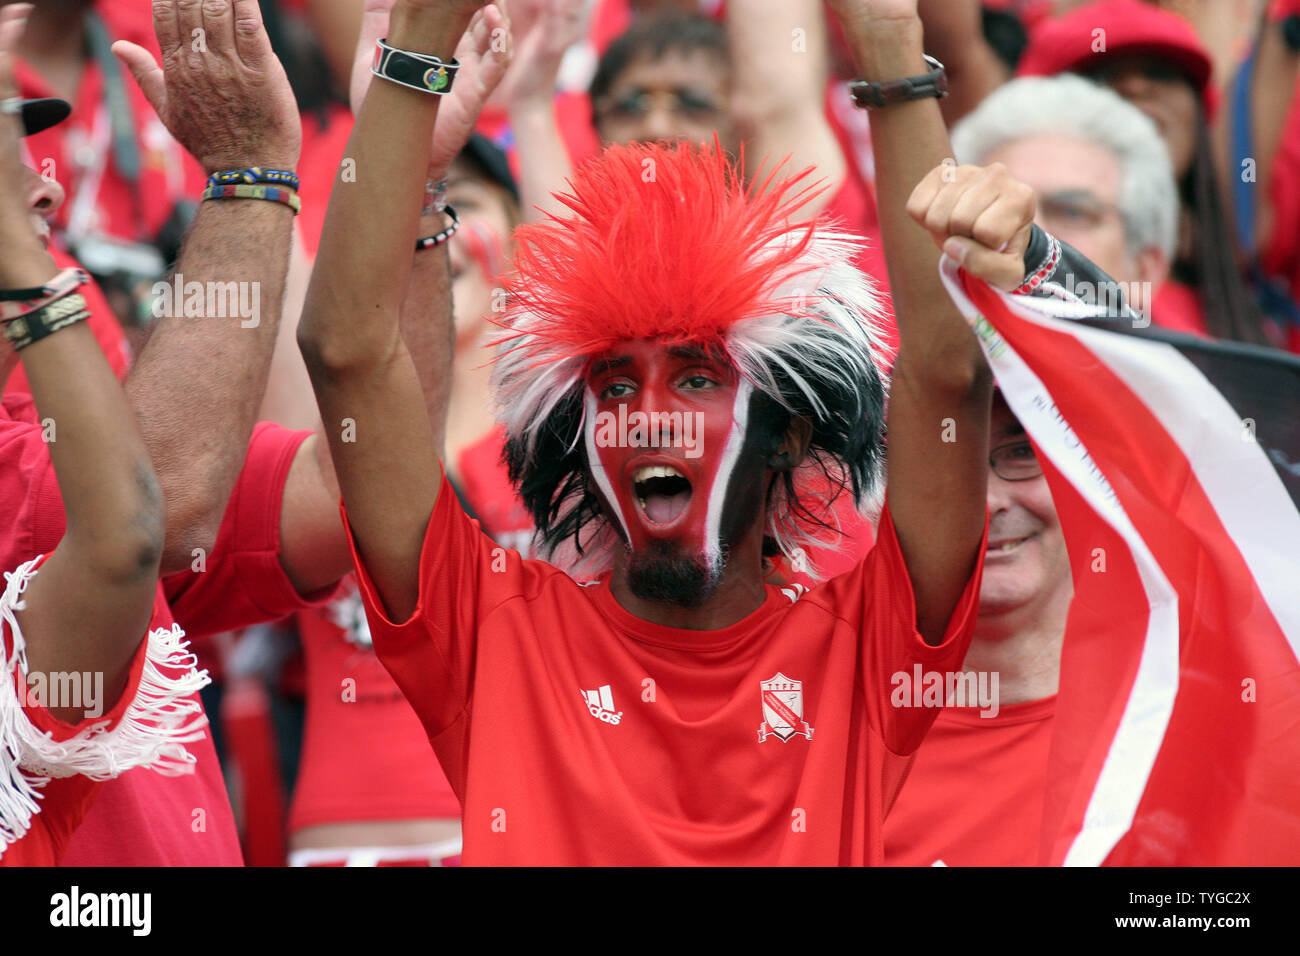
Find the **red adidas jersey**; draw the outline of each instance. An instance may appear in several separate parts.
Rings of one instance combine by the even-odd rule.
[[[974,706],[943,709],[917,755],[913,768],[884,826],[886,865],[930,866],[940,862],[949,866],[1037,866],[1048,758],[1056,696],[1040,700],[1001,707],[997,715],[984,718]]]
[[[886,508],[876,545],[857,568],[813,590],[768,588],[763,606],[733,626],[708,632],[661,627],[628,614],[610,593],[608,575],[584,588],[552,566],[500,549],[464,514],[445,480],[425,537],[419,572],[418,609],[402,625],[388,621],[354,545],[353,555],[376,649],[418,714],[463,807],[464,862],[469,865],[869,864],[883,860],[881,823],[936,710],[890,707],[890,676],[917,664],[942,672],[959,667],[969,643],[977,608],[983,549],[940,646],[929,647],[916,632],[911,584]]]

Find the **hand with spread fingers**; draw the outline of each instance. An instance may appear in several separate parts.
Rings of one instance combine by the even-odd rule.
[[[1024,255],[1030,240],[1036,209],[1036,198],[1033,189],[1013,178],[1003,164],[995,163],[987,167],[963,166],[944,163],[932,170],[913,191],[908,203],[908,213],[929,231],[936,244],[971,274],[1000,289],[1011,291],[1020,286],[1025,278]]]
[[[469,26],[455,50],[455,59],[460,63],[451,92],[445,96],[439,107],[430,157],[431,174],[441,178],[470,137],[484,105],[504,76],[510,60],[507,23],[501,10],[493,4],[463,3],[465,7],[475,8]],[[350,84],[350,101],[354,114],[358,113],[373,79],[371,71],[377,41],[387,36],[395,0],[367,0]]]
[[[128,68],[170,133],[210,172],[254,166],[292,170],[297,164],[301,147],[301,127],[295,100],[282,65],[273,53],[256,0],[154,0],[154,28],[162,53],[161,68],[147,51],[133,43],[118,41],[112,51]]]

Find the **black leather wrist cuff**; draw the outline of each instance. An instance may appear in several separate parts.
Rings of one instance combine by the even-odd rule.
[[[371,72],[391,82],[434,95],[445,95],[451,91],[460,64],[457,60],[443,61],[436,56],[397,49],[381,38],[377,42]]]

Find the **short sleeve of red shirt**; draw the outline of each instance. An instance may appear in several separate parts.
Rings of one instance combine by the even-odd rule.
[[[174,616],[193,638],[281,618],[305,608],[322,605],[334,595],[336,587],[306,596],[298,595],[280,562],[280,518],[285,485],[294,457],[310,432],[289,430],[270,423],[260,423],[254,429],[242,470],[228,504],[212,553],[204,558],[203,571],[189,570],[167,576],[163,582]]]
[[[102,784],[83,775],[52,778],[39,790],[38,810],[31,819],[31,827],[21,839],[6,848],[0,840],[0,866],[54,866],[62,856],[74,832],[88,813]],[[111,710],[73,724],[64,723],[29,696],[25,675],[15,666],[12,678],[26,718],[36,730],[59,742],[66,741],[98,724],[105,733],[117,726],[138,691],[146,659],[147,640],[142,640],[130,666],[126,687]],[[4,625],[0,645],[6,656],[12,653],[12,635]],[[154,626],[165,613],[160,594],[156,599]]]
[[[420,608],[405,623],[397,624],[381,616],[382,645],[376,633],[376,651],[414,707],[431,739],[439,735],[457,720],[468,703],[478,620],[499,603],[515,597],[526,597],[543,578],[561,571],[543,563],[521,560],[517,552],[504,549],[483,533],[478,522],[465,516],[445,475],[426,535],[419,568]],[[374,629],[376,613],[382,614],[383,604],[357,552],[349,525],[348,534],[361,593]],[[412,673],[428,679],[417,686],[410,683]],[[445,768],[454,786],[458,779],[451,768]]]

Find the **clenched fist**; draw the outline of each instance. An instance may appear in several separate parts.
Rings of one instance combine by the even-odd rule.
[[[1030,240],[1036,209],[1036,197],[1033,189],[1012,177],[1004,165],[996,163],[986,167],[959,166],[946,162],[931,171],[918,185],[908,201],[908,213],[930,232],[937,245],[971,274],[1004,291],[1012,291],[1023,283],[1025,269],[1023,258]]]

